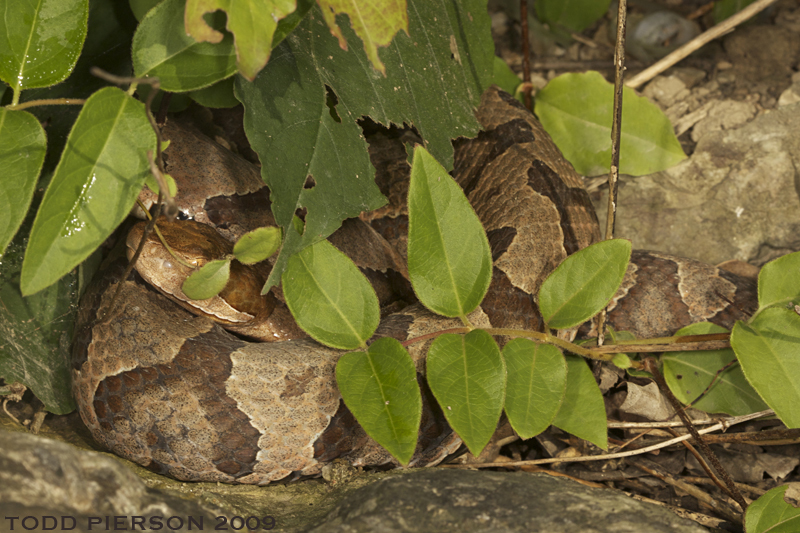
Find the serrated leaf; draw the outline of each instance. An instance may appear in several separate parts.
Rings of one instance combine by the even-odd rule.
[[[492,276],[492,261],[489,243],[482,225],[460,186],[453,180],[442,166],[421,146],[416,146],[414,152],[408,198],[409,225],[408,236],[408,268],[410,280],[417,296],[426,307],[438,314],[450,317],[464,316],[476,308],[486,294]]]
[[[26,295],[35,293],[53,283],[80,263],[102,243],[129,213],[149,169],[146,152],[155,149],[156,137],[145,114],[144,105],[117,88],[109,87],[98,91],[87,100],[68,138],[65,149],[41,204],[32,228],[21,276],[22,293]]]
[[[717,376],[717,373],[736,359],[732,349],[685,352],[672,352],[664,354],[661,358],[665,380],[673,393],[683,404],[690,404],[714,381],[714,386],[699,400],[692,407],[709,413],[725,413],[732,416],[744,415],[767,409],[766,405],[745,378],[739,365],[734,364]],[[675,335],[690,335],[728,332],[725,328],[708,323],[699,323],[682,328]]]
[[[764,265],[759,273],[758,282],[758,290],[759,310],[772,306],[789,304],[789,302],[800,303],[800,252],[795,252],[776,259]]]
[[[797,407],[800,403],[800,317],[794,311],[780,308],[771,308],[763,311],[748,324],[736,322],[731,335],[731,344],[739,361],[745,376],[752,386],[788,427],[793,428],[800,427],[800,411]]]
[[[770,490],[748,506],[745,515],[745,529],[747,533],[795,533],[800,530],[800,508],[795,507],[786,502],[784,497],[789,485],[781,485]]]
[[[217,295],[224,289],[228,282],[230,275],[230,260],[214,260],[207,263],[187,277],[183,283],[181,288],[185,295],[194,300],[203,300],[211,298]]]
[[[613,239],[596,243],[567,257],[548,277],[542,284],[539,294],[539,305],[544,320],[550,328],[565,329],[581,324],[602,310],[611,300],[623,280],[631,254],[631,242],[623,239]]]
[[[351,352],[341,357],[337,363],[336,370],[337,385],[346,405],[367,433],[404,465],[408,464],[416,448],[422,409],[421,394],[417,383],[415,366],[407,351],[395,338],[381,338],[374,342],[366,352]]]
[[[603,174],[609,171],[611,159],[611,136],[613,88],[598,72],[589,72],[581,74],[565,74],[551,80],[546,87],[537,93],[535,112],[548,132],[565,156],[580,174],[588,176]],[[626,87],[623,92],[622,126],[620,148],[620,173],[635,175],[646,175],[669,168],[686,158],[669,121],[660,109],[645,98],[637,96],[633,90]]]
[[[542,432],[551,424],[561,405],[566,388],[567,366],[563,356],[556,346],[535,343],[527,339],[516,338],[507,343],[503,349],[502,354],[507,366],[507,383],[505,405],[505,410],[512,427],[522,439],[532,438]]]
[[[336,14],[349,14],[352,29],[362,40],[367,57],[374,68],[382,74],[386,75],[386,69],[378,55],[378,47],[388,46],[395,34],[402,30],[408,34],[408,17],[405,0],[388,0],[378,3],[367,0],[319,0],[324,19],[333,35],[337,37],[340,47],[344,50],[348,50],[348,42],[335,20]]]
[[[34,116],[24,111],[11,111],[0,107],[0,137],[3,141],[0,147],[0,167],[3,171],[0,181],[0,214],[0,253],[0,258],[22,223],[30,205],[46,152],[46,139],[44,130]]]
[[[591,25],[605,14],[612,0],[536,0],[535,6],[538,19],[543,22],[552,25],[565,28],[573,32],[579,33]]]
[[[89,7],[89,0],[26,0],[10,2],[6,0],[0,8],[3,14],[0,20],[0,78],[11,86],[17,93],[24,89],[49,86],[59,83],[68,77],[75,66],[86,38]]]
[[[603,398],[600,390],[586,361],[581,357],[570,354],[565,354],[567,365],[567,382],[565,395],[559,411],[553,421],[553,425],[571,434],[588,441],[603,449],[607,449],[607,422]]]
[[[227,29],[233,34],[239,72],[251,82],[268,61],[272,49],[273,37],[279,21],[295,10],[296,0],[186,0],[185,23],[186,32],[199,42],[220,43],[225,36],[207,24],[203,18],[205,14],[221,10],[227,12]]]
[[[379,323],[380,311],[377,296],[368,281],[351,260],[327,241],[321,241],[291,258],[282,278],[282,286],[287,305],[299,326],[318,342],[334,348],[349,350],[365,346],[366,341],[373,335]]]
[[[444,334],[436,338],[429,350],[426,363],[428,383],[449,423],[462,439],[473,455],[478,456],[495,431],[503,407],[506,381],[506,369],[498,347],[493,338],[484,330],[474,330],[465,335]]]
[[[281,241],[281,232],[279,228],[275,227],[262,227],[247,233],[240,238],[234,246],[234,253],[237,259],[244,264],[253,264],[265,260],[277,251]]]
[[[204,88],[230,76],[236,72],[236,61],[232,36],[228,34],[218,43],[199,43],[186,33],[184,27],[184,16],[185,0],[165,0],[145,14],[134,35],[132,46],[132,55],[135,77],[159,77],[162,90],[173,92],[184,92]],[[220,29],[224,23],[224,14],[215,12],[211,15],[213,26]]]
[[[233,76],[205,88],[189,92],[188,96],[203,106],[211,108],[225,108],[236,107],[239,103],[234,94],[233,87],[235,79]]]
[[[252,84],[238,78],[235,86],[236,96],[245,106],[245,131],[262,164],[262,177],[270,187],[273,213],[279,225],[285,229],[285,241],[267,285],[277,282],[289,256],[333,233],[345,218],[357,216],[362,211],[377,208],[385,201],[372,180],[374,174],[357,121],[364,115],[381,124],[413,124],[427,142],[429,151],[447,167],[452,166],[452,138],[473,135],[479,127],[473,113],[483,89],[491,80],[493,52],[488,15],[484,4],[478,0],[440,4],[413,0],[409,4],[409,38],[402,31],[380,55],[386,67],[386,78],[374,71],[362,49],[353,45],[348,52],[342,51],[316,7],[273,53],[271,60]],[[297,209],[306,208],[306,231],[301,234],[287,230]],[[338,101],[334,110],[341,122],[334,120],[326,103],[328,86]],[[343,17],[339,25],[348,43],[358,39]],[[303,188],[309,174],[315,180],[314,188]],[[455,60],[451,48],[459,52],[460,62]]]

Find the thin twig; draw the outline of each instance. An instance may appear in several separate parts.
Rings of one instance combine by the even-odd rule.
[[[533,111],[532,94],[530,59],[529,32],[528,27],[528,0],[520,0],[520,16],[522,37],[523,59],[523,88],[524,102],[526,107],[529,111]]]
[[[631,429],[644,429],[683,426],[683,422],[679,421],[649,422],[627,422],[611,421],[606,425],[610,428]],[[709,419],[691,420],[695,426],[699,425],[716,424],[721,422],[725,422],[732,426],[742,422],[751,420],[755,418],[759,418],[774,415],[774,411],[770,409],[751,414],[744,420],[740,417],[730,417],[715,419]]]
[[[636,459],[628,462],[633,466],[651,475],[680,490],[689,494],[715,511],[719,513],[729,520],[735,523],[742,524],[742,515],[723,502],[712,497],[707,493],[701,490],[695,486],[684,482],[675,478],[656,464],[645,459]]]
[[[619,0],[618,6],[617,27],[614,58],[615,76],[612,125],[611,130],[611,163],[608,178],[609,193],[608,198],[607,219],[605,239],[613,239],[614,233],[618,187],[621,131],[623,87],[625,64],[625,48],[627,0]],[[605,339],[605,327],[608,309],[604,308],[598,316],[597,325],[597,347],[603,346]]]
[[[629,80],[626,85],[632,88],[636,88],[640,86],[686,57],[709,42],[727,33],[737,26],[777,1],[778,0],[759,0],[729,18],[711,28],[697,37],[666,56]]]
[[[714,453],[701,437],[701,433],[694,427],[684,408],[671,391],[659,370],[656,360],[649,356],[645,361],[645,370],[649,372],[653,377],[658,385],[662,393],[666,396],[692,436],[705,457],[724,482],[730,493],[732,498],[740,505],[743,511],[747,508],[747,504],[742,495],[735,486],[733,481],[727,472],[723,467]]]
[[[702,456],[698,450],[687,441],[683,441],[681,444],[694,456],[698,463],[707,475],[709,479],[711,479],[718,488],[730,496],[729,491],[714,473],[711,468]],[[677,432],[674,429],[668,428],[666,429],[674,436],[679,436]]]
[[[680,437],[646,447],[625,452],[588,456],[550,458],[530,460],[462,465],[445,464],[441,466],[452,468],[463,468],[468,466],[474,468],[490,468],[513,467],[557,463],[588,462],[615,459],[634,456],[658,450],[692,438],[692,434],[687,434]],[[767,410],[720,421],[713,425],[697,431],[701,434],[705,434],[720,430],[724,430],[734,425],[765,416],[773,415],[775,411]]]

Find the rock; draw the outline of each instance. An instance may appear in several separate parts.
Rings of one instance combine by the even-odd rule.
[[[81,451],[68,444],[20,432],[0,431],[0,515],[2,531],[70,531],[77,533],[94,530],[136,529],[130,517],[140,517],[146,529],[154,528],[159,519],[164,530],[189,531],[190,516],[197,523],[201,520],[206,530],[211,529],[219,522],[215,518],[219,512],[179,497],[146,487],[136,475],[117,461],[98,453]]]
[[[678,517],[662,507],[637,501],[613,490],[591,488],[569,480],[540,474],[488,472],[442,469],[430,469],[415,472],[391,475],[349,494],[310,532],[419,532],[442,531],[477,532],[609,533],[672,532],[699,533],[707,531],[694,522]]]
[[[690,158],[665,171],[642,177],[621,176],[615,237],[631,239],[635,248],[656,250],[698,259],[714,264],[733,259],[760,264],[800,248],[800,202],[797,170],[800,166],[800,104],[780,107],[737,129],[716,131],[703,137]],[[606,200],[605,193],[594,203],[601,221],[605,219]]]

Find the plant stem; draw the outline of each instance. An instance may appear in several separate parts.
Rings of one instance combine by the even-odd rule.
[[[64,98],[33,100],[19,104],[18,103],[18,94],[15,92],[14,99],[7,109],[14,110],[21,110],[32,107],[54,105],[81,105],[85,103],[85,99]]]

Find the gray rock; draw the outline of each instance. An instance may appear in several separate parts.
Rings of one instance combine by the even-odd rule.
[[[800,166],[800,103],[781,107],[759,117],[741,128],[710,133],[701,139],[691,157],[673,168],[647,176],[621,178],[615,236],[632,240],[634,248],[655,250],[702,260],[714,264],[733,259],[760,264],[800,248],[800,202],[797,170]],[[606,194],[595,203],[600,220],[605,220]]]
[[[147,488],[135,474],[117,461],[98,453],[81,451],[70,445],[25,433],[0,431],[0,531],[56,531],[69,530],[75,533],[100,530],[133,529],[132,517],[141,517],[142,523],[148,530],[156,526],[151,520],[161,519],[163,530],[189,531],[189,516],[196,521],[203,521],[205,530],[213,529],[217,522],[214,517],[219,513],[193,502],[156,490]]]
[[[566,479],[537,474],[488,472],[442,469],[432,469],[390,476],[348,494],[311,532],[422,532],[445,531],[474,532],[618,533],[665,532],[698,533],[707,532],[704,528],[691,521],[678,517],[662,507],[637,501],[613,490],[594,489]]]

